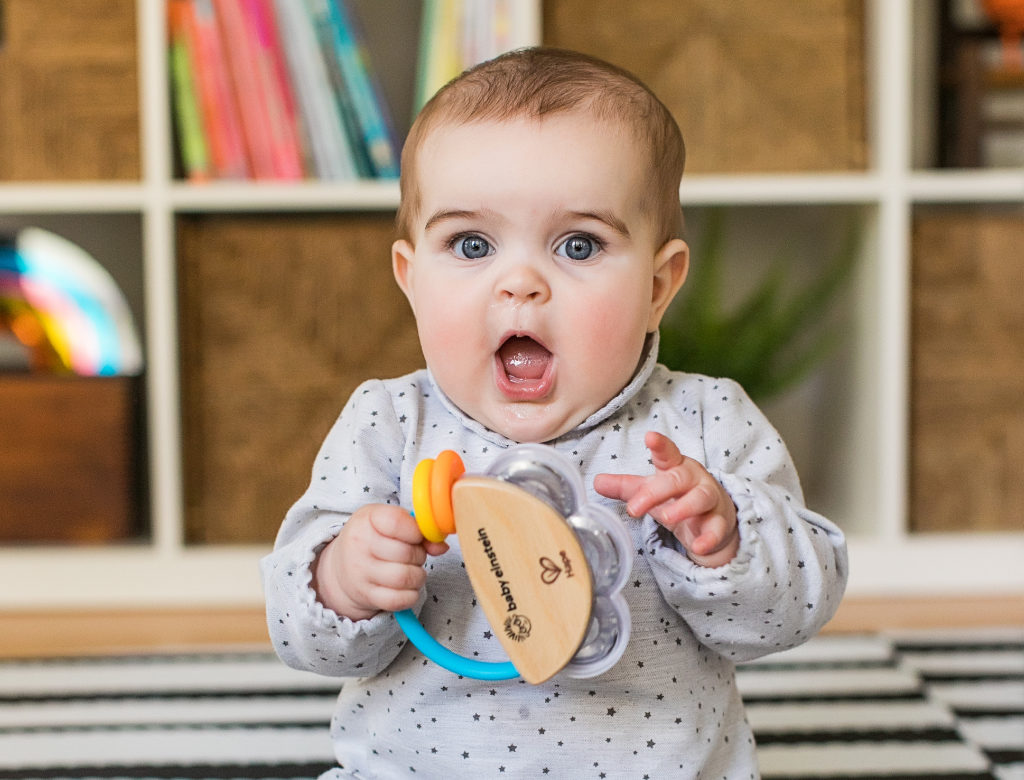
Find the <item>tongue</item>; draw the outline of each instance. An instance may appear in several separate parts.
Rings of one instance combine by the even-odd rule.
[[[546,370],[552,354],[541,345],[532,339],[525,337],[513,337],[504,343],[498,353],[509,378],[517,380],[534,380],[542,378]]]

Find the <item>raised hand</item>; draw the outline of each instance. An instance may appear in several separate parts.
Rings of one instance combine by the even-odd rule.
[[[655,473],[647,476],[620,474],[600,474],[595,477],[594,486],[597,492],[606,497],[626,502],[627,511],[633,518],[649,514],[677,538],[693,561],[702,566],[717,567],[731,561],[739,547],[739,535],[735,505],[726,491],[698,461],[683,455],[670,439],[658,433],[648,432],[644,442],[651,452]]]

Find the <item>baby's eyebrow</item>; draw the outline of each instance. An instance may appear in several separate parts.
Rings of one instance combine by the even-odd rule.
[[[625,238],[630,238],[630,233],[628,227],[625,222],[618,217],[613,212],[607,211],[599,210],[597,211],[572,211],[568,213],[569,217],[575,219],[595,220],[601,222]]]
[[[470,210],[448,209],[443,209],[436,212],[428,218],[425,224],[424,231],[428,231],[433,227],[438,224],[448,220],[459,219],[472,219],[480,216],[480,212]]]

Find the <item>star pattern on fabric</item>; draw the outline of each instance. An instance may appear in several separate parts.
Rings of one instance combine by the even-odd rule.
[[[753,574],[741,577],[730,567],[707,571],[690,563],[674,538],[650,518],[630,519],[616,502],[601,501],[618,514],[631,536],[634,554],[628,589],[634,630],[623,659],[606,674],[584,681],[557,676],[537,687],[520,680],[492,684],[465,679],[439,668],[411,646],[386,613],[358,623],[339,619],[317,602],[306,577],[316,549],[336,534],[347,514],[370,501],[409,507],[411,476],[417,462],[448,448],[460,452],[470,473],[480,473],[512,443],[457,416],[423,372],[401,380],[376,381],[356,394],[331,431],[316,464],[315,490],[286,517],[278,547],[265,565],[266,579],[283,596],[268,596],[268,623],[279,651],[300,667],[346,679],[331,726],[336,748],[348,770],[367,772],[378,764],[421,776],[493,776],[616,777],[615,767],[635,766],[635,777],[659,777],[654,767],[678,767],[678,776],[750,776],[754,750],[742,712],[734,711],[734,662],[799,644],[814,632],[814,616],[841,591],[828,585],[837,567],[831,556],[833,531],[803,510],[793,468],[777,435],[738,388],[727,382],[675,374],[654,367],[630,397],[616,399],[589,423],[552,444],[579,464],[588,488],[596,472],[652,473],[641,431],[658,429],[706,466],[733,496],[740,521],[742,566]],[[427,561],[427,597],[419,616],[429,631],[463,654],[490,660],[502,652],[498,636],[483,617],[452,536],[453,551]],[[707,774],[691,761],[697,755],[710,755]],[[769,492],[760,487],[767,479],[777,481]],[[728,748],[706,753],[712,743]],[[582,754],[580,734],[588,734]]]

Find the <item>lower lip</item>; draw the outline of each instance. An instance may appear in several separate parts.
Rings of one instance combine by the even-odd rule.
[[[535,380],[519,380],[508,377],[500,358],[495,355],[495,380],[498,390],[510,401],[537,401],[543,399],[549,394],[553,386],[554,371],[553,362],[549,364],[543,376]]]

